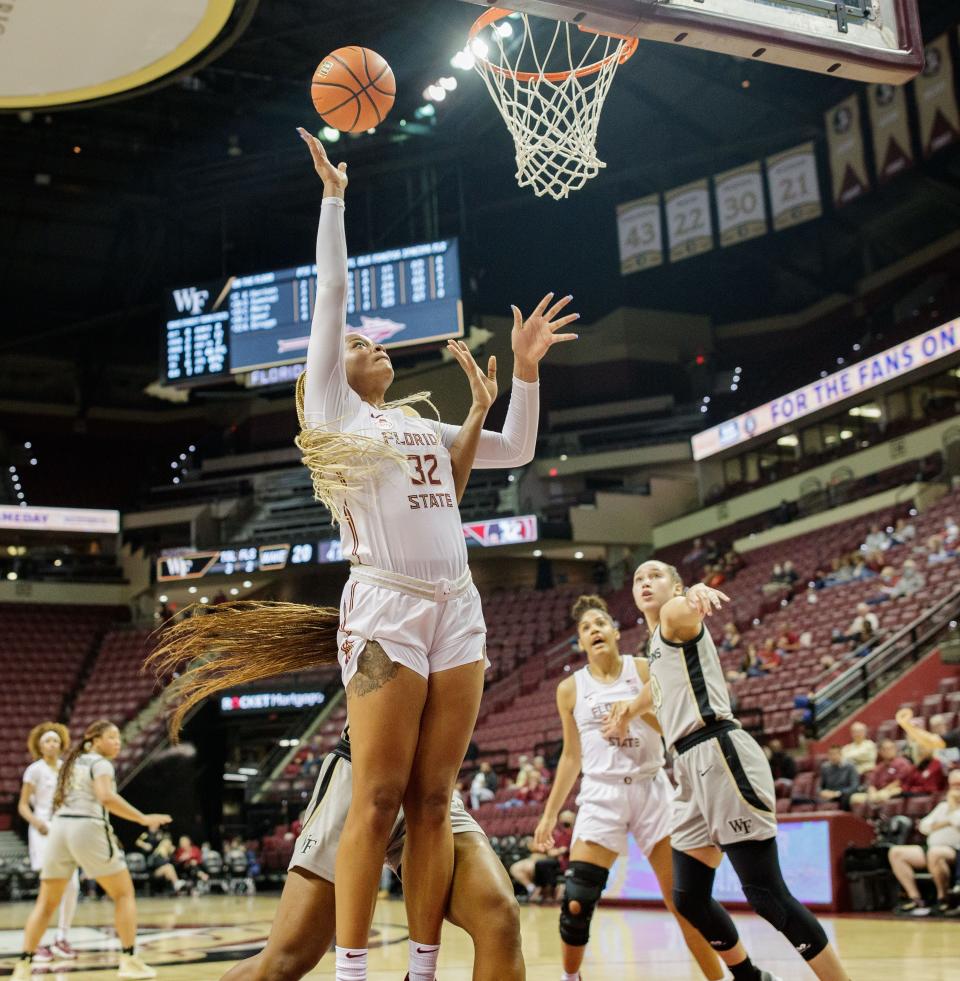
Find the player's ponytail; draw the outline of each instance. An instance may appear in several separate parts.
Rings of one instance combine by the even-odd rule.
[[[302,454],[302,461],[311,473],[315,499],[327,507],[336,523],[341,523],[343,496],[348,493],[358,493],[386,462],[405,468],[409,465],[405,455],[379,438],[307,424],[305,413],[305,395],[306,371],[296,379],[296,404],[300,431],[294,442]],[[391,409],[425,403],[436,414],[429,392],[420,392],[405,398],[387,403],[382,408]]]
[[[172,742],[176,742],[185,717],[191,708],[217,692],[289,672],[308,670],[337,662],[339,611],[335,608],[285,602],[243,600],[188,608],[194,614],[157,630],[158,644],[145,661],[161,677],[168,677],[187,666],[168,689],[167,699],[176,705],[169,719],[169,731]]]
[[[70,785],[75,764],[79,756],[92,750],[92,742],[115,724],[104,718],[93,722],[86,728],[81,739],[71,746],[64,759],[59,771],[53,802],[54,812],[63,805]]]

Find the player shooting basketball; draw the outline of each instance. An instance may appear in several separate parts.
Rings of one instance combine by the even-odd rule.
[[[385,851],[401,804],[407,821],[403,863],[412,981],[433,981],[454,863],[449,800],[479,709],[485,661],[485,631],[479,595],[471,580],[457,500],[471,465],[488,468],[521,466],[533,459],[538,421],[538,365],[552,345],[576,337],[559,331],[578,315],[559,316],[570,300],[546,296],[526,322],[515,307],[512,337],[514,373],[510,404],[502,433],[479,430],[496,393],[495,364],[484,375],[462,345],[452,351],[470,377],[474,406],[465,428],[420,419],[409,403],[426,401],[425,393],[388,404],[385,396],[395,374],[387,351],[358,334],[345,334],[347,256],[343,217],[347,165],[332,166],[320,142],[301,130],[324,188],[317,246],[317,297],[305,372],[298,381],[299,445],[313,476],[315,494],[340,522],[343,553],[351,558],[351,574],[338,611],[293,604],[227,604],[170,628],[152,662],[162,669],[212,650],[219,655],[188,673],[180,685],[185,697],[172,722],[177,725],[187,708],[219,688],[338,658],[347,695],[353,767],[353,795],[336,860],[337,979],[343,981],[366,978],[367,936]]]

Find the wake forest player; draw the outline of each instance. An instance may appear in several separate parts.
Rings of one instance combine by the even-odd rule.
[[[620,655],[618,647],[619,633],[601,596],[580,596],[573,606],[572,616],[577,625],[579,649],[587,655],[587,664],[558,684],[557,703],[563,727],[563,749],[549,798],[534,837],[535,847],[542,852],[553,847],[553,833],[559,812],[579,775],[583,774],[560,918],[562,949],[563,981],[580,981],[579,971],[585,955],[592,917],[607,882],[609,869],[627,850],[627,836],[631,833],[655,872],[667,907],[674,915],[669,825],[673,788],[664,770],[663,746],[655,719],[631,719],[625,738],[605,737],[600,730],[612,704],[636,697],[649,676],[646,659]],[[717,981],[725,976],[724,968],[703,937],[686,921],[677,916],[685,941],[706,978]],[[713,590],[699,585],[695,595],[708,607]]]
[[[233,967],[222,981],[298,981],[311,972],[333,943],[335,928],[335,858],[353,793],[349,732],[345,729],[338,745],[322,761],[312,799],[297,842],[266,947],[255,956]],[[479,825],[458,801],[451,801],[450,816],[454,839],[454,870],[452,888],[445,912],[446,919],[468,933],[474,945],[473,981],[523,981],[525,974],[520,937],[519,910],[508,875]],[[387,864],[399,874],[406,832],[402,810],[394,825],[387,850]]]
[[[733,717],[719,656],[695,603],[684,597],[681,579],[675,568],[657,560],[641,564],[634,575],[633,596],[649,627],[650,679],[636,699],[613,706],[605,731],[612,736],[625,730],[630,719],[654,711],[668,749],[677,752],[674,773],[678,786],[671,827],[675,906],[698,929],[730,968],[736,981],[775,981],[774,976],[752,965],[729,914],[712,896],[715,871],[724,853],[728,856],[752,908],[790,941],[821,981],[850,981],[825,933],[813,915],[790,894],[781,874],[776,839],[775,793],[771,772],[761,748]]]

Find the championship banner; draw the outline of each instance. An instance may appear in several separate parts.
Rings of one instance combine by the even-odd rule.
[[[766,168],[774,231],[780,231],[822,216],[822,207],[813,141],[798,146],[766,158]]]
[[[883,83],[868,86],[867,95],[878,183],[884,184],[914,165],[914,156],[910,135],[905,87]]]
[[[859,96],[855,93],[841,103],[825,113],[827,139],[830,162],[833,205],[839,207],[851,202],[864,195],[870,188],[864,153]]]
[[[663,265],[663,236],[659,193],[617,205],[617,221],[621,271],[621,276]]]
[[[670,261],[677,262],[713,249],[713,237],[708,186],[706,178],[665,192]]]
[[[718,218],[720,247],[728,247],[764,235],[768,231],[760,162],[755,162],[715,175],[714,184]]]
[[[958,141],[960,137],[960,119],[955,92],[952,61],[947,34],[944,34],[926,47],[924,67],[913,83],[918,110],[920,130],[920,144],[924,158],[928,158],[941,149]]]

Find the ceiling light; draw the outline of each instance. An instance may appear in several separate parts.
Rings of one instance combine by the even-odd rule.
[[[706,405],[702,405],[700,408],[701,413],[705,413],[708,411],[708,407]]]
[[[583,552],[578,550],[574,554],[574,558],[577,559],[581,559],[585,556]]]
[[[560,457],[561,462],[566,462],[568,459],[568,455],[566,454],[561,454]]]
[[[235,587],[231,587],[229,591],[230,595],[231,595],[235,596],[239,594],[239,589]]]
[[[435,116],[436,111],[434,106],[430,102],[418,108],[415,112],[415,117],[419,119],[428,118]]]
[[[62,566],[62,560],[58,558],[53,563],[54,567],[58,568]]]
[[[247,589],[251,588],[253,584],[250,580],[245,580],[242,584],[244,588],[248,588]]]
[[[18,492],[16,497],[20,500],[23,500],[25,496],[23,492]]]
[[[322,136],[325,141],[332,143],[338,142],[341,137],[340,131],[333,127],[329,126],[324,126],[321,131]]]
[[[10,571],[12,572],[8,572],[6,577],[8,581],[17,581],[18,576],[16,572]]]
[[[796,435],[789,434],[778,438],[777,445],[787,447],[795,447],[799,445],[799,441]]]
[[[458,83],[457,79],[452,76],[447,76],[439,78],[438,83],[443,89],[449,92],[456,90]]]
[[[24,448],[28,450],[32,448],[32,443],[28,441],[24,443]]]
[[[861,350],[861,346],[859,343],[855,343],[852,348],[853,352],[858,352]]]
[[[849,439],[853,437],[853,432],[845,429],[840,432],[840,436],[841,440]]]
[[[158,599],[159,599],[159,602],[164,603],[168,602],[169,597],[165,594],[161,594]]]
[[[205,596],[204,596],[200,598],[200,600],[201,604],[205,604],[209,603],[209,598]]]
[[[12,474],[16,474],[16,467],[14,466],[10,466],[8,471]]]
[[[188,452],[192,453],[196,451],[196,446],[192,444],[188,446]]]
[[[36,466],[38,462],[36,458],[31,458],[29,462],[31,466]]]
[[[882,410],[876,406],[859,406],[851,409],[848,414],[852,416],[875,419],[882,417]]]
[[[196,594],[198,590],[196,586],[191,586],[189,587],[188,588],[188,593],[192,594]]]
[[[837,365],[841,366],[845,364],[845,361],[843,357],[838,357],[837,360]]]
[[[541,549],[536,549],[532,552],[533,556],[538,558],[542,557],[543,553]]]
[[[482,59],[486,57],[489,51],[489,46],[482,38],[474,37],[469,43],[468,47],[474,57]]]
[[[506,20],[494,25],[494,30],[501,38],[510,38],[513,34],[513,26]]]
[[[472,52],[468,49],[463,49],[455,54],[450,61],[451,66],[463,71],[467,71],[473,68],[476,60]]]

